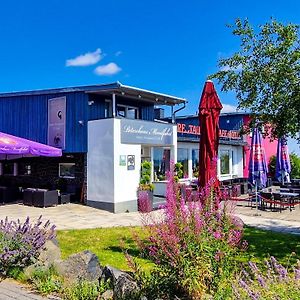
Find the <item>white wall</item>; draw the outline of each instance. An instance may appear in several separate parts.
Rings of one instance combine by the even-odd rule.
[[[88,121],[88,142],[87,165],[87,178],[88,182],[87,187],[87,200],[99,202],[114,203],[114,123],[114,119],[104,119],[102,120]]]
[[[141,145],[137,144],[121,144],[120,123],[120,119],[115,119],[114,145],[114,158],[115,162],[114,166],[115,182],[114,188],[115,202],[117,203],[135,200],[137,202],[137,191],[140,179],[141,155]],[[135,155],[135,170],[127,170],[127,166],[120,166],[119,163],[120,155],[128,155]]]

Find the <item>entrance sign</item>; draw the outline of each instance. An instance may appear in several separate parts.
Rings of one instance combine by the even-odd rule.
[[[61,97],[57,98],[53,98],[48,100],[48,145],[50,145],[61,149],[65,149],[65,138],[66,116],[66,97]]]
[[[173,126],[170,124],[159,123],[136,120],[121,119],[121,143],[136,144],[142,144],[165,145],[171,145],[173,142]]]
[[[181,123],[177,123],[177,131],[179,134],[190,135],[195,135],[200,136],[200,126],[198,125],[189,124]],[[238,140],[242,139],[240,132],[236,130],[233,130],[219,129],[219,137],[222,139],[231,139]]]

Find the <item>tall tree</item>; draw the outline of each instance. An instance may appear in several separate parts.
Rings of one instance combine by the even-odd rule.
[[[220,70],[216,73],[210,76],[211,79],[216,78],[222,86],[222,91],[235,91],[238,102],[238,108],[250,111],[252,115],[253,122],[258,122],[267,126],[272,123],[269,133],[272,138],[280,137],[284,135],[294,137],[300,142],[300,53],[299,26],[294,24],[285,25],[272,19],[271,21],[261,26],[256,31],[247,20],[236,19],[235,24],[231,26],[233,35],[240,38],[240,50],[228,58],[219,59],[218,65]]]

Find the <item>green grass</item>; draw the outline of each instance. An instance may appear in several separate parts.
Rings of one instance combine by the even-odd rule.
[[[298,235],[287,234],[274,232],[265,230],[261,230],[249,227],[246,227],[244,237],[248,241],[249,245],[248,251],[246,253],[245,257],[254,261],[258,262],[263,260],[271,255],[275,257],[279,262],[286,265],[290,261],[291,263],[295,263],[297,259],[300,259],[300,236]],[[295,256],[290,254],[295,253]]]
[[[130,255],[137,258],[137,261],[146,268],[150,268],[150,261],[138,257],[140,254],[133,239],[133,232],[135,231],[142,235],[141,228],[133,227],[113,227],[111,228],[104,228],[80,230],[76,230],[58,231],[57,235],[63,258],[67,258],[69,255],[80,252],[84,250],[90,250],[98,256],[101,265],[110,265],[123,270],[129,270],[128,266],[123,253],[123,249],[125,248]],[[124,242],[124,248],[121,247],[122,241]]]
[[[72,254],[88,249],[95,253],[98,257],[101,265],[110,265],[123,270],[129,270],[122,251],[121,240],[123,240],[125,247],[130,255],[137,258],[138,262],[146,269],[151,268],[151,263],[145,259],[139,258],[139,252],[132,237],[133,231],[137,231],[142,236],[141,228],[135,227],[115,227],[111,228],[105,228],[81,230],[58,231],[58,238],[62,253],[63,259]],[[300,236],[272,232],[245,227],[245,238],[249,243],[248,251],[244,253],[240,260],[247,261],[250,259],[257,262],[261,261],[271,255],[275,256],[280,262],[286,264],[291,257],[291,262],[295,262],[296,258],[300,258]],[[292,252],[297,255],[290,257]]]

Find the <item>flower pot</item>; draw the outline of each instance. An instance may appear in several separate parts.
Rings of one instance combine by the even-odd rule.
[[[138,193],[138,211],[143,212],[141,213],[151,212],[153,209],[153,191],[145,190],[139,190]]]

